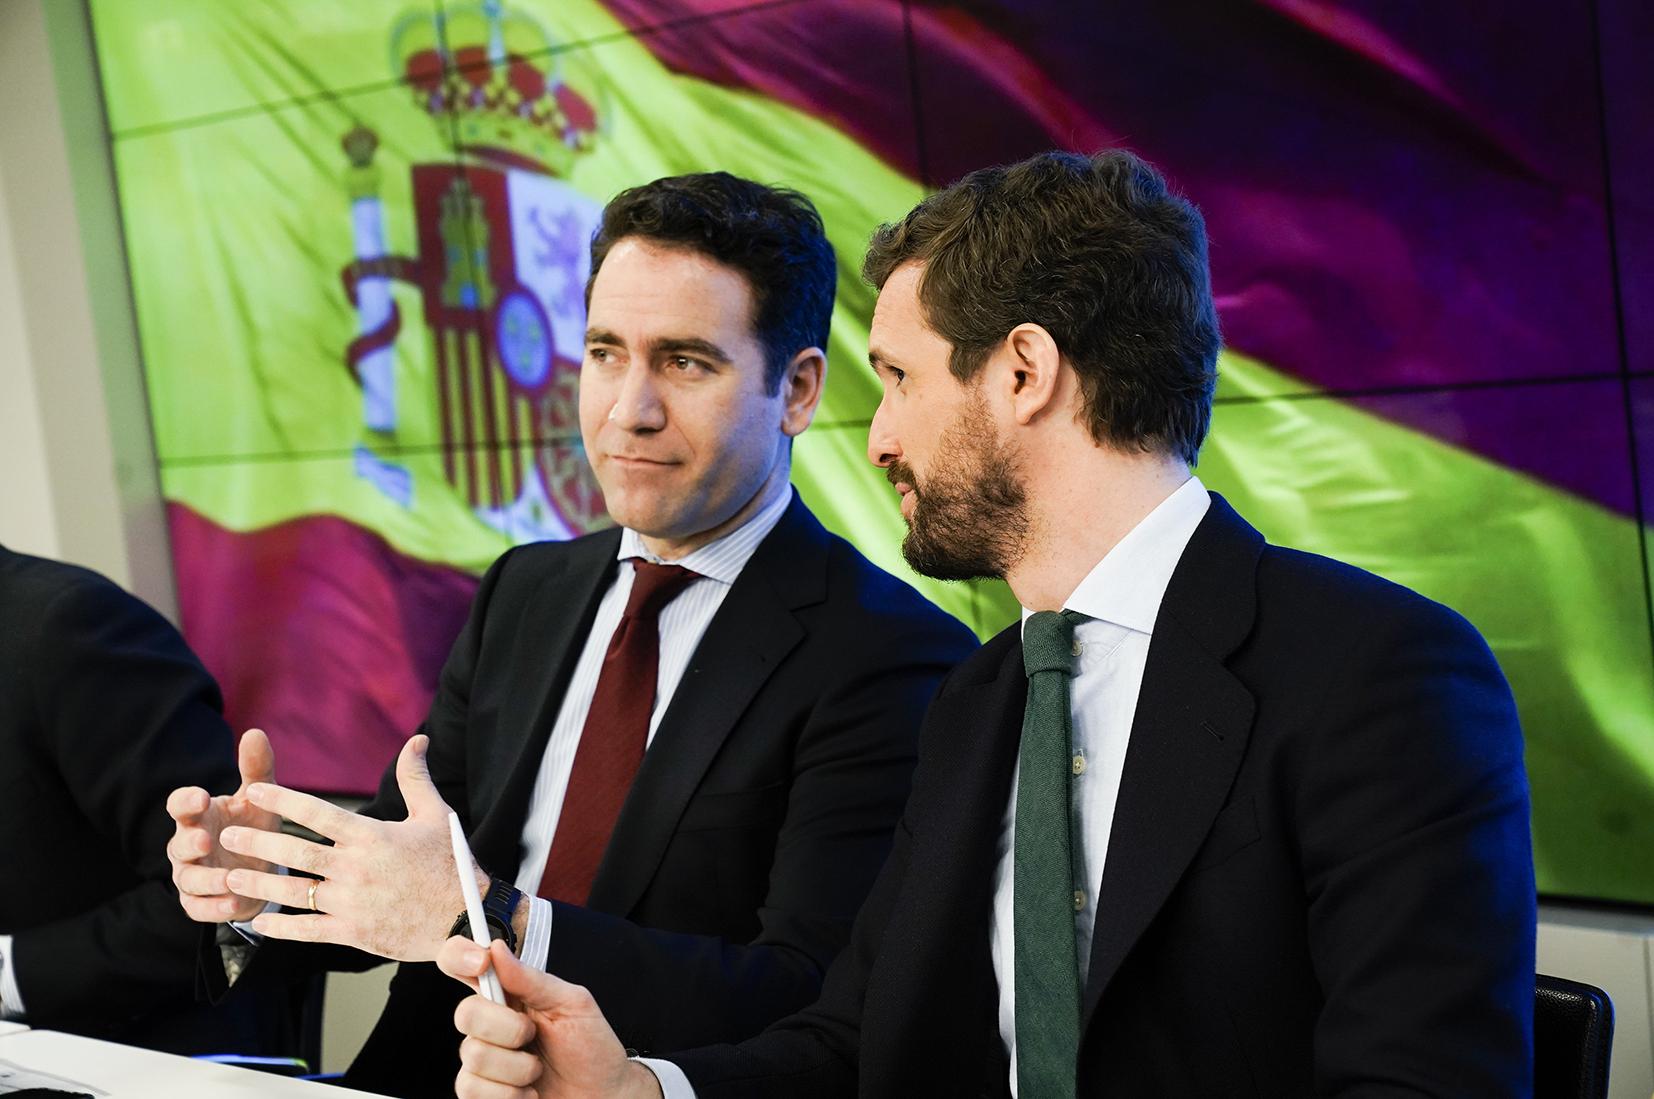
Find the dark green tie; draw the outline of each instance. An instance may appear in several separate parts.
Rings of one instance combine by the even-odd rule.
[[[1028,687],[1020,750],[1014,845],[1014,987],[1019,1099],[1071,1099],[1075,1094],[1081,991],[1075,934],[1076,886],[1072,858],[1070,781],[1073,755],[1070,700],[1075,623],[1085,617],[1071,611],[1033,613],[1023,625],[1023,648]]]

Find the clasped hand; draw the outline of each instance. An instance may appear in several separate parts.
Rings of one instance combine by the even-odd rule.
[[[241,868],[268,872],[270,864],[224,851],[218,839],[227,827],[238,826],[270,831],[280,828],[278,816],[255,805],[247,797],[250,786],[273,780],[274,763],[272,750],[264,731],[251,728],[242,736],[238,749],[238,765],[242,783],[232,795],[211,795],[201,787],[177,788],[169,796],[166,809],[175,822],[175,832],[166,848],[180,902],[187,915],[200,922],[213,923],[250,920],[265,907],[261,901],[231,894],[227,882],[229,870]]]
[[[222,814],[216,848],[206,858],[221,867],[222,887],[233,899],[216,907],[191,904],[174,864],[186,910],[195,918],[203,906],[215,920],[253,918],[252,928],[267,937],[347,945],[398,961],[432,961],[464,903],[455,871],[447,823],[449,809],[432,782],[426,764],[427,736],[411,737],[397,759],[396,778],[409,815],[400,822],[381,821],[345,811],[321,799],[264,781],[244,782],[242,794],[250,812]],[[293,821],[332,841],[331,846],[279,832],[276,817]],[[299,911],[281,914],[262,911],[270,900]],[[280,865],[316,878],[271,872]],[[480,888],[487,889],[487,876],[473,864]]]

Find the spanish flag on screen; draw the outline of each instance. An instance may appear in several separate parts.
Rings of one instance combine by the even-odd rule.
[[[577,536],[608,522],[582,454],[574,412],[590,234],[609,195],[657,176],[717,168],[803,190],[820,208],[841,262],[826,400],[796,452],[795,484],[825,522],[987,636],[1016,618],[1002,585],[941,585],[906,574],[894,499],[863,453],[878,386],[863,364],[872,296],[856,275],[869,231],[965,171],[1048,147],[1129,146],[1155,163],[1206,212],[1226,343],[1215,423],[1199,473],[1275,541],[1342,557],[1455,606],[1488,636],[1516,690],[1527,734],[1542,890],[1654,902],[1654,669],[1632,444],[1654,421],[1654,402],[1619,375],[1600,163],[1575,146],[1596,134],[1591,70],[1570,59],[1564,14],[1534,16],[1532,66],[1511,45],[1508,71],[1481,66],[1428,11],[1369,17],[1300,2],[1141,5],[1076,20],[1071,5],[823,0],[543,0],[239,4],[92,0],[93,17],[186,634],[225,687],[232,722],[271,730],[284,782],[326,791],[365,792],[422,716],[481,569],[512,543]]]

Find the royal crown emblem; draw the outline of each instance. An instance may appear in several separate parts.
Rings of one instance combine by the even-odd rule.
[[[391,35],[393,69],[456,152],[453,160],[411,168],[418,251],[413,258],[386,254],[376,133],[359,123],[342,137],[356,258],[342,272],[345,292],[357,312],[358,332],[344,356],[362,390],[364,423],[374,437],[393,442],[399,425],[393,346],[401,333],[401,315],[389,289],[394,280],[418,285],[434,352],[434,392],[414,395],[438,405],[445,479],[482,521],[518,541],[572,537],[608,523],[583,451],[577,421],[577,377],[584,344],[584,286],[589,273],[589,247],[601,206],[563,181],[576,159],[595,145],[601,131],[592,88],[576,88],[562,71],[555,42],[539,23],[487,0],[469,7],[448,5],[440,18],[423,11],[398,19]],[[357,452],[356,471],[394,499],[410,506],[415,485],[406,469],[365,443]]]

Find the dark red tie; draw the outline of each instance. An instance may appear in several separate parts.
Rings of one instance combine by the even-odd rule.
[[[540,897],[584,905],[611,833],[644,754],[656,692],[659,660],[658,617],[662,609],[699,575],[680,566],[655,564],[633,559],[634,577],[627,604],[608,646],[590,708],[583,727],[554,837],[538,892]]]

